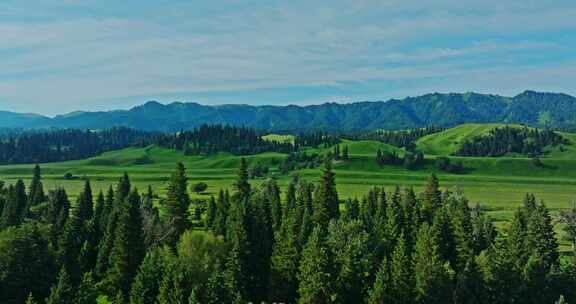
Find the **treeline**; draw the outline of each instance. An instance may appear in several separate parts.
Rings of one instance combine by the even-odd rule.
[[[463,143],[460,149],[455,154],[461,156],[469,156],[492,157],[502,156],[511,153],[516,153],[532,157],[537,157],[543,154],[544,147],[568,144],[567,140],[559,134],[551,130],[542,130],[524,127],[518,128],[506,126],[501,128],[496,128],[490,131],[490,133],[484,136],[478,136],[469,141]]]
[[[395,166],[402,166],[407,169],[413,170],[418,168],[424,164],[424,154],[421,152],[414,152],[406,151],[402,157],[395,151],[390,152],[379,148],[376,153],[376,163],[380,166],[388,165]]]
[[[334,174],[328,162],[317,184],[295,177],[283,195],[273,178],[256,187],[248,182],[248,166],[243,159],[233,191],[223,190],[205,204],[192,204],[188,195],[186,169],[179,163],[169,182],[166,197],[160,197],[161,213],[153,201],[156,196],[150,189],[142,196],[131,184],[128,175],[123,176],[116,187],[94,196],[88,181],[73,208],[64,189],[56,189],[45,196],[38,167],[28,193],[22,181],[1,189],[2,205],[0,240],[0,303],[95,303],[97,296],[104,303],[104,296],[112,303],[371,303],[552,303],[561,298],[565,301],[576,301],[576,263],[573,257],[560,257],[551,216],[545,205],[528,194],[503,235],[498,233],[490,219],[479,206],[471,208],[468,201],[459,194],[442,191],[435,176],[431,176],[423,192],[417,195],[411,188],[373,188],[360,199],[346,200],[342,211]],[[190,209],[201,215],[203,228],[191,230]],[[568,221],[568,226],[575,228],[574,221]]]
[[[339,142],[338,137],[322,132],[303,133],[295,137],[294,142],[276,141],[263,138],[264,132],[252,128],[217,125],[203,125],[198,128],[173,134],[167,134],[157,139],[156,143],[161,146],[182,151],[187,155],[208,155],[220,152],[227,152],[239,155],[245,155],[256,154],[264,152],[270,152],[289,153],[297,151],[301,146],[314,147],[322,146],[329,147]]]
[[[0,134],[0,164],[37,163],[52,162],[81,159],[97,155],[104,152],[136,145],[145,145],[151,142],[155,134],[131,129],[118,127],[99,131],[68,129],[60,130],[29,131],[17,132],[7,132]]]
[[[437,133],[445,130],[444,128],[432,126],[428,126],[430,127],[402,130],[378,130],[361,134],[350,137],[355,140],[373,140],[378,141],[392,145],[398,147],[404,147],[410,150],[415,150],[415,142],[422,137],[431,134]]]

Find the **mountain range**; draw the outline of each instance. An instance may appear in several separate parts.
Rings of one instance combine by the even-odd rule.
[[[0,111],[0,128],[32,129],[37,128],[65,128],[98,129],[121,126],[150,131],[175,131],[196,127],[202,124],[216,124],[243,125],[266,130],[304,130],[308,129],[341,130],[398,129],[421,127],[432,125],[448,127],[464,123],[516,123],[539,127],[570,128],[576,127],[576,97],[565,94],[527,91],[513,97],[485,94],[471,93],[427,94],[422,96],[371,102],[358,102],[345,104],[327,103],[319,105],[299,106],[294,105],[280,106],[224,105],[214,106],[177,102],[164,105],[154,100],[128,110],[121,110],[97,112],[77,112],[51,117],[33,114],[23,114]]]

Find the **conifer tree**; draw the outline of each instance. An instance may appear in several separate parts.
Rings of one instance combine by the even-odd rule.
[[[271,290],[270,301],[278,303],[292,303],[296,300],[298,283],[297,278],[299,261],[300,255],[298,243],[299,239],[299,227],[297,225],[297,210],[291,210],[291,213],[285,214],[279,230],[276,234],[271,261],[271,280],[270,292]]]
[[[8,191],[8,198],[4,205],[1,218],[0,219],[0,228],[6,228],[12,226],[16,226],[20,224],[28,213],[27,198],[23,181],[20,178],[15,185],[10,187]]]
[[[390,265],[390,286],[391,290],[390,293],[393,300],[390,302],[399,304],[406,303],[410,303],[414,298],[414,289],[413,270],[411,257],[406,244],[404,235],[402,233],[399,237],[393,252]]]
[[[46,199],[42,183],[41,170],[39,165],[36,165],[34,168],[33,178],[32,179],[29,190],[29,206],[35,206],[45,201]]]
[[[206,210],[207,211],[206,222],[206,227],[209,229],[213,229],[216,218],[217,207],[216,202],[214,196],[211,196],[208,202]]]
[[[298,287],[299,298],[298,303],[306,304],[313,303],[330,303],[336,294],[334,287],[334,281],[331,266],[330,254],[326,245],[323,229],[316,227],[313,231],[302,253],[302,255],[298,277],[299,281],[299,289]]]
[[[229,241],[231,248],[226,262],[225,271],[223,279],[227,294],[232,298],[239,301],[246,301],[248,296],[248,290],[250,279],[248,276],[250,272],[250,263],[255,261],[250,261],[250,247],[247,228],[247,207],[243,204],[232,204],[227,230],[228,234],[227,239]]]
[[[82,280],[77,290],[77,293],[75,299],[75,304],[95,304],[98,296],[98,292],[96,288],[96,283],[93,277],[92,272],[87,272],[82,276]]]
[[[34,298],[32,294],[33,293],[29,293],[28,297],[26,301],[26,304],[37,304],[37,303]]]
[[[458,262],[458,258],[456,250],[457,245],[452,227],[451,219],[447,207],[443,207],[436,212],[433,223],[432,229],[433,229],[435,239],[437,240],[439,257],[444,261],[449,262],[451,267],[455,268]]]
[[[264,198],[269,206],[270,210],[272,223],[273,231],[277,231],[280,227],[282,219],[282,208],[280,196],[280,190],[275,180],[273,179],[268,179],[263,186],[263,192]]]
[[[63,267],[58,274],[58,278],[56,284],[52,288],[49,296],[46,300],[46,304],[73,304],[76,295],[70,281],[70,278],[66,270]]]
[[[240,165],[237,178],[234,184],[234,188],[236,192],[235,195],[236,197],[235,202],[246,203],[250,196],[251,190],[251,186],[248,180],[249,179],[248,166],[245,158],[241,158]]]
[[[220,190],[216,204],[215,216],[212,230],[215,235],[227,236],[227,225],[229,209],[229,202],[225,194],[224,190]]]
[[[163,267],[163,261],[160,250],[156,248],[148,252],[145,257],[139,268],[138,274],[136,276],[132,285],[130,293],[130,304],[154,304],[159,293],[160,283],[162,279],[164,270]]]
[[[448,301],[447,296],[450,292],[450,283],[448,274],[443,264],[440,256],[438,252],[438,242],[434,235],[432,228],[425,223],[419,230],[414,253],[414,264],[416,299],[421,302],[428,303],[444,303]]]
[[[482,275],[474,258],[471,258],[466,264],[463,270],[457,275],[456,284],[453,297],[455,303],[472,304],[477,304],[486,303],[484,285]]]
[[[423,208],[422,212],[425,219],[431,224],[435,211],[442,206],[442,199],[441,192],[439,189],[439,183],[438,179],[434,173],[429,178],[425,189],[423,193]]]
[[[393,303],[390,281],[389,264],[388,260],[385,256],[379,267],[377,272],[375,281],[373,286],[369,293],[368,304],[382,304]]]
[[[313,215],[315,224],[326,227],[332,218],[333,219],[338,218],[339,214],[339,205],[338,194],[336,189],[335,178],[331,168],[331,163],[327,161],[324,169],[317,189],[316,190],[313,209],[314,211]]]
[[[372,245],[370,235],[364,230],[363,225],[360,221],[345,221],[341,219],[330,221],[326,242],[332,263],[333,286],[337,301],[344,303],[352,303],[367,296],[367,288],[371,278],[370,273],[373,265],[374,255],[371,250]]]
[[[551,217],[548,210],[542,201],[535,209],[532,213],[529,219],[527,229],[527,244],[529,252],[533,254],[537,254],[543,261],[546,265],[553,266],[557,266],[559,257],[558,248],[558,244]]]
[[[168,188],[167,199],[163,202],[164,214],[173,229],[171,234],[168,238],[168,242],[171,246],[175,246],[180,236],[190,225],[188,207],[189,209],[190,199],[187,190],[187,181],[186,170],[181,162],[178,162],[176,169],[171,178]]]
[[[404,216],[402,212],[400,190],[397,186],[396,189],[390,201],[387,205],[386,217],[385,228],[385,237],[389,242],[388,251],[392,252],[396,241],[400,236],[403,230],[403,220]]]
[[[142,199],[135,188],[120,206],[118,206],[117,226],[115,232],[113,246],[110,251],[109,262],[110,267],[107,272],[103,282],[108,290],[108,294],[112,295],[120,293],[124,296],[128,295],[132,281],[144,256],[144,246],[141,211],[140,207]]]

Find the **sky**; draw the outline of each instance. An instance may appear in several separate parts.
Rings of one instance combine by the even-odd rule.
[[[275,105],[387,100],[436,92],[478,92],[513,96],[525,90],[560,92],[576,95],[576,1],[572,0],[481,0],[390,0],[386,1],[350,0],[311,1],[241,0],[180,1],[176,0],[1,0],[0,5],[0,110],[54,115],[79,110],[99,110],[126,109],[150,100],[163,102],[186,101],[207,104],[268,104]]]

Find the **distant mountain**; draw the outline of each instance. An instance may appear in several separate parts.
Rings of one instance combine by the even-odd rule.
[[[313,129],[336,130],[396,129],[420,127],[431,125],[448,127],[464,123],[518,123],[541,127],[576,127],[576,97],[563,94],[526,91],[514,97],[472,93],[459,94],[455,93],[445,94],[436,93],[402,99],[394,99],[384,102],[361,102],[346,104],[328,103],[320,105],[300,106],[266,106],[232,105],[210,106],[193,103],[185,103],[177,102],[165,105],[154,101],[126,110],[103,112],[76,112],[51,118],[34,115],[0,112],[0,128],[42,128],[46,127],[94,129],[107,128],[113,126],[124,126],[144,130],[177,131],[181,129],[189,129],[206,123],[217,124],[244,125],[257,128],[273,130],[298,130]]]

